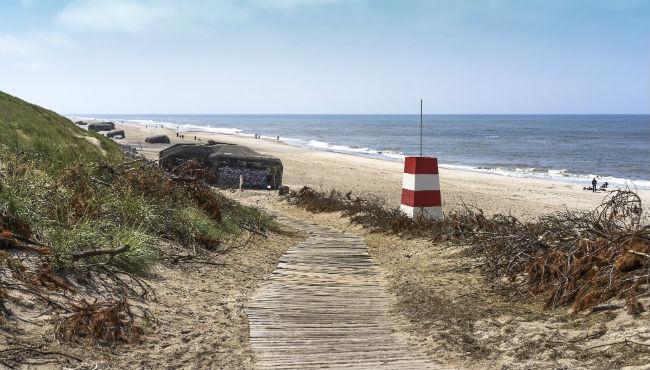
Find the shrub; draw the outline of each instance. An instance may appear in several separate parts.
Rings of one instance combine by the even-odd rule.
[[[365,199],[334,191],[322,192],[306,187],[289,195],[287,201],[313,212],[327,212],[340,211],[354,223],[375,232],[392,233],[409,237],[424,237],[434,241],[446,241],[467,246],[466,252],[483,260],[481,267],[483,275],[491,282],[499,286],[505,280],[514,287],[547,296],[546,308],[571,306],[576,312],[591,307],[615,297],[626,299],[629,312],[639,312],[643,308],[637,297],[650,291],[650,226],[644,216],[640,198],[633,192],[626,190],[610,193],[599,207],[590,212],[562,212],[546,215],[525,223],[510,215],[497,214],[487,218],[480,209],[467,206],[458,211],[446,212],[444,220],[430,220],[422,217],[410,219],[397,208],[386,207],[379,199]]]

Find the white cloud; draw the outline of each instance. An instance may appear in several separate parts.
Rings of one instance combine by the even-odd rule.
[[[196,27],[219,20],[239,20],[247,18],[247,13],[243,8],[228,1],[204,1],[142,0],[138,1],[120,0],[93,0],[89,1],[76,1],[69,4],[57,15],[56,22],[60,25],[77,29],[104,31],[118,31],[130,33],[137,33],[149,29],[160,29]]]
[[[256,3],[263,5],[280,8],[286,9],[287,8],[292,8],[309,6],[326,5],[330,5],[340,3],[350,2],[353,0],[256,0]]]
[[[58,33],[33,33],[18,36],[13,34],[0,34],[0,55],[13,56],[30,56],[42,53],[52,49],[70,48],[72,44],[68,38]]]
[[[17,36],[12,34],[0,34],[0,70],[15,70],[19,74],[29,71],[32,72],[46,70],[51,67],[47,57],[53,51],[71,48],[72,44],[67,39],[57,34],[36,33]],[[8,77],[12,72],[7,72]]]
[[[0,55],[11,56],[22,56],[32,54],[35,50],[35,45],[31,42],[24,40],[12,35],[4,35],[0,34]]]
[[[118,1],[94,1],[73,3],[66,7],[57,17],[57,23],[74,28],[90,29],[107,31],[108,30],[117,30],[129,32],[137,32],[159,22],[167,20],[172,15],[167,8],[156,7],[141,3],[117,0]]]
[[[199,28],[220,21],[236,21],[249,20],[261,9],[270,9],[280,11],[289,11],[312,6],[322,6],[343,3],[359,2],[362,0],[197,0],[193,1],[157,0],[91,0],[85,1],[75,0],[63,8],[56,16],[57,23],[68,28],[101,31],[117,31],[129,33],[137,33],[150,29],[168,29]]]

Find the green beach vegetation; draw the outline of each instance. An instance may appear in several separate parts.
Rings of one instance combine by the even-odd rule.
[[[95,132],[83,130],[66,118],[44,108],[29,103],[0,91],[0,144],[5,152],[9,151],[27,153],[42,158],[39,162],[48,162],[41,164],[51,166],[62,165],[82,161],[96,161],[100,160],[115,163],[123,158],[121,152],[116,143]]]
[[[173,242],[186,248],[200,247],[212,251],[217,251],[240,234],[244,228],[256,227],[265,228],[272,227],[272,220],[256,210],[244,207],[219,195],[199,182],[178,181],[161,171],[156,164],[137,158],[126,158],[117,144],[102,135],[82,129],[69,120],[53,112],[0,92],[0,218],[0,226],[6,237],[19,238],[20,234],[11,224],[21,223],[28,231],[22,234],[23,241],[30,240],[51,250],[51,265],[56,270],[74,270],[81,262],[106,264],[130,273],[147,273],[163,255],[159,245]],[[117,254],[103,253],[90,256],[89,251],[121,251]]]

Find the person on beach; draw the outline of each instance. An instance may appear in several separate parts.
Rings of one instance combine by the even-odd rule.
[[[243,175],[240,174],[239,179],[239,191],[243,191],[243,187],[244,181]]]
[[[597,181],[594,177],[592,180],[592,191],[595,192],[597,191]]]

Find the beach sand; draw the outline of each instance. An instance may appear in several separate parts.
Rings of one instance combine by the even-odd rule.
[[[475,260],[463,253],[464,246],[436,243],[423,239],[406,239],[395,235],[375,234],[354,225],[339,213],[311,213],[288,204],[275,194],[263,191],[228,192],[224,194],[245,204],[260,207],[272,212],[334,228],[364,237],[370,254],[377,265],[392,299],[390,313],[396,324],[396,332],[403,336],[414,349],[429,356],[434,362],[450,368],[617,368],[626,365],[637,366],[648,362],[642,353],[631,356],[611,346],[628,338],[646,338],[648,312],[638,316],[627,315],[624,310],[574,314],[563,308],[547,311],[543,309],[543,297],[537,296],[518,299],[498,289],[480,273]],[[269,140],[226,135],[212,135],[201,133],[196,137],[205,143],[208,139],[245,145],[263,153],[279,157],[284,163],[284,183],[295,189],[305,185],[327,190],[332,188],[362,194],[380,196],[393,206],[398,204],[401,185],[402,163],[295,147]],[[442,168],[440,172],[443,200],[448,208],[458,207],[463,202],[475,205],[490,213],[511,213],[520,217],[532,217],[566,208],[589,210],[597,206],[606,194],[583,191],[582,186],[558,182],[518,178]],[[145,144],[144,137],[159,133],[167,134],[174,143],[179,142],[173,130],[117,125],[126,131],[127,138],[118,141],[135,147],[146,156],[157,160],[159,151],[169,145]],[[195,143],[194,133],[185,133],[185,142]],[[648,191],[640,191],[643,202],[648,200]],[[239,357],[247,358],[248,346]]]
[[[170,129],[116,124],[116,128],[125,130],[126,138],[118,141],[138,148],[144,154],[153,159],[158,159],[158,151],[168,146],[163,144],[146,144],[143,139],[154,134],[167,134],[173,143],[182,142],[206,142],[210,139],[217,141],[245,145],[261,153],[276,156],[282,160],[284,168],[283,183],[293,189],[308,186],[324,190],[334,189],[346,192],[351,191],[357,195],[382,197],[389,205],[399,205],[403,164],[399,162],[297,147],[273,140],[231,135],[185,132],[185,140],[177,139],[175,131]],[[479,207],[489,214],[499,213],[512,214],[518,217],[527,218],[562,210],[590,210],[599,205],[607,193],[585,191],[581,188],[590,184],[581,185],[549,180],[511,177],[494,174],[452,169],[440,168],[441,189],[443,204],[447,209],[455,209],[464,203]],[[638,190],[644,205],[650,200],[650,190]],[[444,158],[439,158],[440,162],[444,164]]]

